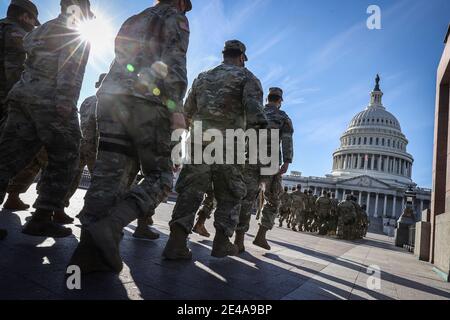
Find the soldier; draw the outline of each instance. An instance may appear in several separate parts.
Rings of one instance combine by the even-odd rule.
[[[279,130],[280,143],[282,152],[280,152],[280,162],[281,167],[279,173],[274,176],[262,176],[262,182],[265,186],[265,191],[264,195],[266,203],[262,213],[262,218],[259,230],[253,244],[270,251],[271,248],[267,241],[266,236],[267,231],[272,230],[275,223],[275,219],[278,213],[280,205],[280,196],[282,192],[282,177],[288,170],[293,158],[293,139],[294,129],[291,120],[287,114],[281,110],[283,99],[283,90],[275,87],[269,89],[268,102],[264,110],[268,123],[268,130]]]
[[[41,23],[38,20],[38,11],[35,5],[29,0],[12,0],[7,11],[7,18],[0,20],[0,135],[4,128],[7,116],[7,110],[5,100],[8,93],[16,82],[18,82],[23,71],[26,54],[23,44],[23,37]],[[8,197],[2,208],[13,211],[19,211],[26,210],[31,206],[24,204],[19,195],[26,192],[34,181],[40,169],[45,163],[45,152],[35,159],[10,182],[7,191]]]
[[[80,266],[83,273],[102,271],[111,271],[119,273],[124,268],[119,249],[123,228],[138,218],[145,218],[166,198],[172,189],[173,175],[171,156],[171,130],[185,128],[185,120],[182,111],[182,102],[187,86],[186,56],[189,42],[189,22],[185,14],[193,8],[190,0],[160,0],[155,5],[128,19],[122,26],[116,38],[115,47],[116,55],[109,72],[98,91],[97,118],[100,137],[96,164],[90,188],[86,195],[85,204],[80,217],[83,226],[80,242],[72,258],[71,264]],[[142,181],[128,190],[129,176],[140,167],[144,177]]]
[[[291,199],[290,203],[291,205],[289,209],[289,215],[287,219],[287,228],[290,229],[293,221],[292,218],[294,210],[293,205],[292,198],[294,191],[295,193],[297,189],[294,187],[293,187],[290,195]]]
[[[338,218],[338,208],[339,202],[337,198],[336,197],[335,193],[332,193],[331,196],[331,208],[329,224],[329,234],[332,235],[336,235],[337,226]]]
[[[368,229],[370,224],[369,219],[369,217],[367,213],[367,206],[365,205],[363,205],[361,209],[362,209],[361,228],[361,239],[365,238],[367,235]]]
[[[293,231],[303,231],[304,226],[305,222],[306,197],[306,195],[302,191],[302,186],[298,184],[296,192],[293,193],[293,209],[294,211],[292,216],[293,224],[292,222],[293,227]]]
[[[281,195],[280,200],[281,204],[280,209],[279,223],[279,227],[282,228],[283,226],[283,221],[288,220],[289,220],[291,212],[292,202],[292,198],[290,193],[289,195],[289,189],[290,188],[286,187],[284,189],[284,193]]]
[[[205,226],[205,222],[211,218],[212,214],[217,207],[217,202],[214,193],[214,189],[211,187],[205,195],[204,199],[199,210],[198,215],[197,221],[193,229],[193,232],[198,234],[209,239],[210,235]]]
[[[315,202],[316,200],[313,194],[313,192],[311,189],[307,191],[307,195],[305,201],[305,209],[306,215],[305,213],[306,227],[306,231],[311,232],[315,231],[314,230],[315,218]]]
[[[31,236],[64,237],[71,235],[72,231],[52,222],[53,212],[64,208],[64,199],[70,187],[77,164],[79,154],[80,130],[76,106],[80,91],[89,54],[89,45],[82,40],[71,23],[74,18],[66,12],[69,6],[77,5],[86,19],[93,18],[89,0],[61,0],[61,15],[39,27],[24,37],[23,43],[27,56],[20,81],[16,83],[7,96],[8,115],[0,144],[0,202],[2,202],[10,179],[26,167],[43,147],[48,155],[48,165],[42,175],[39,195],[34,205],[36,210],[31,219],[24,227],[23,232]]]
[[[316,211],[318,222],[317,220],[317,225],[319,229],[319,234],[321,235],[325,235],[328,233],[329,227],[329,222],[332,203],[331,205],[330,195],[327,191],[323,190],[322,193],[321,197],[318,198],[316,202]]]
[[[187,238],[192,229],[196,211],[202,201],[204,193],[208,191],[212,183],[217,203],[214,225],[216,229],[216,233],[213,244],[212,256],[218,258],[237,255],[240,247],[231,243],[229,239],[233,236],[239,221],[242,200],[246,195],[246,185],[244,179],[242,166],[235,164],[190,164],[184,166],[180,175],[176,188],[179,195],[170,224],[171,230],[170,238],[164,251],[163,256],[168,260],[191,259],[192,255],[186,244]],[[244,65],[247,60],[245,44],[237,40],[226,41],[223,52],[224,62],[220,65],[199,75],[193,84],[185,104],[185,113],[194,114],[193,121],[202,121],[202,130],[215,129],[221,131],[224,136],[227,129],[242,129],[246,127],[245,118],[250,126],[258,122],[264,117],[262,109],[262,90],[260,82]]]
[[[66,196],[65,203],[67,209],[70,205],[70,200],[73,196],[78,188],[86,165],[92,178],[96,159],[98,144],[98,137],[96,114],[97,97],[95,95],[87,98],[85,100],[81,105],[80,110],[80,125],[82,136],[80,146],[80,159],[78,168],[70,190]],[[63,209],[54,213],[53,221],[64,225],[73,223],[74,220],[65,213]],[[98,89],[103,81],[107,74],[101,74],[98,81],[95,85],[95,88]]]
[[[352,201],[352,196],[347,194],[346,200],[340,203],[338,207],[338,238],[346,240],[353,240],[353,229],[356,219],[356,210],[353,202]]]

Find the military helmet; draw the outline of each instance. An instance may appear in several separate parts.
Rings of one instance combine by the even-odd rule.
[[[185,0],[186,6],[186,12],[187,12],[191,11],[193,7],[192,4],[191,0]],[[165,2],[169,2],[173,0],[159,0],[159,2],[163,3]]]
[[[32,2],[28,0],[11,0],[10,6],[11,5],[21,8],[25,10],[30,14],[31,14],[36,21],[36,26],[37,26],[41,25],[38,19],[38,10],[35,4]]]
[[[230,40],[225,42],[225,45],[222,53],[224,53],[228,51],[238,51],[242,53],[244,55],[245,61],[248,61],[248,58],[246,54],[246,48],[245,44],[238,40]]]
[[[289,191],[289,189],[286,185],[286,187],[284,187],[284,191],[287,192]]]
[[[281,98],[282,102],[283,100],[283,90],[281,88],[275,87],[273,87],[269,89],[269,96],[275,96]]]
[[[299,190],[303,189],[302,188],[302,187],[299,183],[297,186],[298,191]]]

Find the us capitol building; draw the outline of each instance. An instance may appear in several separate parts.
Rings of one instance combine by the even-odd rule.
[[[357,197],[361,205],[366,204],[368,215],[373,219],[381,219],[395,221],[399,218],[405,205],[405,192],[408,188],[412,187],[416,193],[416,214],[420,215],[423,210],[430,208],[431,196],[431,190],[418,187],[412,180],[413,156],[407,152],[408,140],[402,132],[400,124],[396,117],[386,110],[382,102],[383,93],[380,88],[380,79],[377,75],[375,88],[372,92],[369,106],[352,119],[347,129],[341,137],[341,146],[333,153],[333,172],[325,177],[303,177],[301,173],[293,172],[284,178],[284,184],[290,188],[294,187],[299,184],[304,188],[311,188],[317,196],[324,190],[335,192],[338,199],[342,200],[346,194],[351,193]]]

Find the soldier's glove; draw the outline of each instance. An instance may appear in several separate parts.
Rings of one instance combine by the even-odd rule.
[[[286,174],[287,173],[289,169],[289,165],[291,164],[288,163],[284,163],[280,169],[280,170],[279,174],[282,175]]]

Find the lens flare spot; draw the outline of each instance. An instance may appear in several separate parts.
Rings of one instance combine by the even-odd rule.
[[[176,109],[176,103],[172,100],[169,99],[167,102],[167,107],[170,108],[168,109],[172,111]]]
[[[131,64],[127,64],[127,66],[126,67],[129,72],[134,72],[135,70],[134,66]]]
[[[154,88],[153,91],[153,95],[156,96],[160,96],[161,94],[161,92],[159,88]]]

